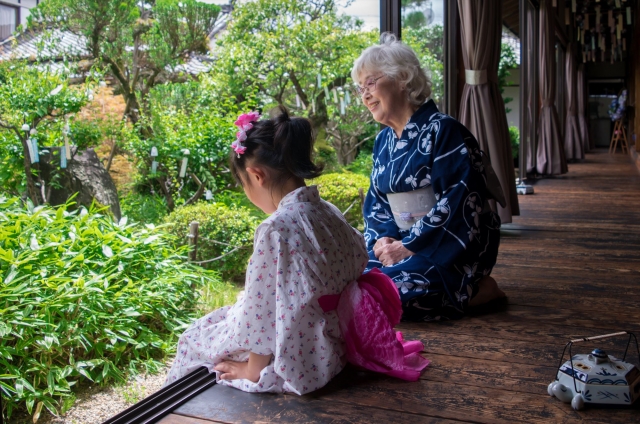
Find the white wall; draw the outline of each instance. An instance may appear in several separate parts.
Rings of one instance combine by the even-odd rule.
[[[520,112],[520,73],[519,69],[514,69],[510,70],[510,75],[507,79],[507,86],[504,87],[503,98],[509,97],[513,99],[513,100],[505,106],[511,110],[507,115],[507,122],[509,126],[519,126]]]
[[[0,4],[20,7],[20,24],[25,25],[27,21],[27,17],[29,16],[29,9],[37,6],[39,0],[21,0],[20,2],[17,0],[0,0]]]

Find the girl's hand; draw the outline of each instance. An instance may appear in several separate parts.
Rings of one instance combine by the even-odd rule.
[[[405,248],[401,241],[393,241],[392,243],[386,244],[381,247],[376,251],[374,246],[374,253],[383,265],[384,266],[391,266],[410,256],[415,254],[409,250]]]

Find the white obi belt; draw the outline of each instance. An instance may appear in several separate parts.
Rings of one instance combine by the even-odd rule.
[[[436,204],[437,200],[432,185],[426,187],[411,191],[400,193],[388,193],[387,196],[396,224],[402,230],[409,230],[413,224],[429,213]]]

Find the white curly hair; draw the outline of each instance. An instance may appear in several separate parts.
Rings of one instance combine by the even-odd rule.
[[[412,105],[420,106],[431,96],[431,81],[422,67],[414,50],[397,39],[395,35],[387,32],[380,35],[380,44],[369,47],[355,60],[351,73],[354,83],[361,84],[360,78],[367,71],[381,72],[388,77],[399,82],[406,87],[409,101]]]

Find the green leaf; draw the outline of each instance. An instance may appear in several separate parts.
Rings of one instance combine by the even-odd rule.
[[[146,245],[152,243],[160,238],[160,235],[154,235],[147,238],[142,242]]]
[[[104,255],[108,258],[114,257],[113,256],[113,252],[111,248],[107,245],[103,245],[102,247],[102,251]]]
[[[11,332],[11,327],[9,326],[5,323],[1,321],[0,322],[0,338],[4,337],[10,334]],[[0,377],[1,378],[2,378],[1,374]]]
[[[39,420],[43,405],[44,405],[43,402],[38,402],[36,409],[33,415],[33,419],[32,419],[34,424]]]

